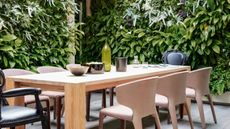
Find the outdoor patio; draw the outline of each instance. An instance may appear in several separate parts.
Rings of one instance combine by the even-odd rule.
[[[230,110],[230,106],[225,106],[215,105],[215,107],[218,123],[214,124],[211,111],[209,105],[204,105],[205,116],[207,125],[207,129],[229,129],[230,117],[229,119]],[[91,117],[91,121],[87,123],[87,129],[98,129],[98,118],[99,114],[98,114],[101,107],[101,94],[97,93],[94,93],[92,99]],[[194,103],[193,102],[191,108],[192,118],[194,122],[194,129],[201,129],[201,126],[200,119],[197,107],[198,106]],[[120,121],[117,119],[107,117],[105,120],[104,129],[120,129]],[[167,124],[167,115],[166,111],[162,110],[160,114],[160,118],[162,126],[162,129],[172,129],[172,125],[171,124]],[[154,121],[152,117],[147,117],[143,119],[143,123],[144,129],[155,129]],[[188,122],[188,118],[185,116],[183,120],[179,120],[178,123],[178,128],[181,129],[190,129],[189,123]],[[28,129],[41,129],[41,124],[39,123],[35,123],[32,125],[28,125]],[[133,129],[133,128],[132,124],[128,122],[127,125],[127,129]],[[56,129],[55,121],[52,121],[51,124],[52,129]],[[62,119],[62,127],[64,127],[64,119]],[[109,104],[109,101],[107,101],[107,104]]]
[[[230,129],[230,8],[230,0],[0,0],[0,128],[21,129],[86,129],[99,129],[104,125],[104,129],[121,129],[120,120],[108,116],[113,116],[127,121],[127,129],[141,129],[141,119],[150,114],[155,118],[149,117],[144,118],[142,122],[144,129],[154,129],[156,124],[158,129],[193,129],[193,123],[195,129]],[[119,101],[119,105],[108,108],[114,94],[114,106]],[[194,99],[198,102],[186,103],[186,99]],[[173,124],[168,124],[168,111]],[[203,96],[207,96],[207,100],[203,106]],[[182,113],[186,114],[182,120],[178,120]],[[214,105],[214,112],[212,100],[220,105]],[[183,110],[176,109],[177,106],[181,106]],[[158,117],[158,107],[160,107],[160,112]],[[191,108],[191,114],[187,110]],[[104,120],[100,119],[106,116]]]

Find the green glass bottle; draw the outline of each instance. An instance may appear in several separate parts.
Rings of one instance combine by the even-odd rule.
[[[105,72],[109,72],[111,69],[111,50],[108,44],[109,43],[105,43],[104,47],[103,45],[102,54],[102,61],[104,64],[104,70]]]

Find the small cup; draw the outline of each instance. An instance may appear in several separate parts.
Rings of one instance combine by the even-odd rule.
[[[116,71],[119,72],[126,72],[127,70],[127,57],[116,57],[115,66],[116,64]]]
[[[143,68],[148,68],[148,62],[143,62],[142,65]]]

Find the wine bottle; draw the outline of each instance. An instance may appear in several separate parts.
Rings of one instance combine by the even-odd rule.
[[[102,54],[102,61],[104,64],[104,70],[105,72],[109,72],[111,69],[111,50],[108,44],[109,43],[105,43],[104,47],[103,45]]]

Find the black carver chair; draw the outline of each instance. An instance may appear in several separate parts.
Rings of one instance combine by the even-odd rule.
[[[41,121],[42,125],[42,129],[49,129],[48,122],[48,117],[43,113],[43,109],[39,99],[39,95],[41,92],[42,91],[34,88],[18,88],[10,90],[3,92],[3,87],[5,84],[5,77],[3,72],[0,68],[0,129],[3,128],[9,127],[11,129],[15,129],[16,125],[17,126],[23,125],[35,122]],[[26,107],[22,106],[9,106],[5,101],[6,98],[23,96],[27,96],[25,95],[34,95],[36,102],[36,109]]]
[[[165,64],[178,65],[183,65],[187,64],[187,59],[188,59],[187,55],[180,51],[176,50],[169,50],[165,52],[164,53],[162,58],[162,62]]]

